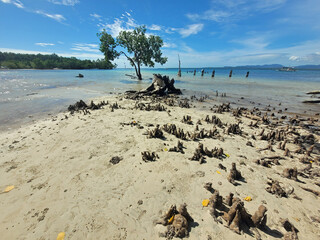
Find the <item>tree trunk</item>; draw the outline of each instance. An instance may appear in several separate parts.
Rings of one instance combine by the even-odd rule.
[[[137,63],[138,67],[138,71],[137,76],[139,80],[142,80],[142,77],[140,69],[140,63],[139,62]]]
[[[144,96],[150,96],[154,95],[159,96],[163,96],[169,94],[175,94],[179,95],[182,94],[181,90],[174,87],[174,79],[168,79],[170,78],[166,76],[162,76],[159,74],[154,74],[154,76],[152,84],[146,89],[138,92],[136,91],[128,91],[126,92],[131,99],[137,99]]]

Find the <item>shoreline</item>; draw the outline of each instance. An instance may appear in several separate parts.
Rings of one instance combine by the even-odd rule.
[[[240,107],[251,108],[255,107],[259,107],[265,109],[269,109],[276,114],[278,110],[285,109],[285,106],[280,106],[282,105],[272,107],[266,104],[262,104],[258,102],[254,102],[248,98],[244,98],[240,93],[235,96],[231,96],[227,93],[227,97],[221,97],[219,92],[219,96],[215,96],[217,92],[212,92],[211,95],[206,92],[200,91],[192,91],[183,89],[183,95],[181,95],[181,98],[189,98],[193,96],[200,97],[208,97],[217,104],[226,103],[230,103],[233,108]],[[25,118],[27,118],[30,120],[22,120],[15,122],[12,124],[5,124],[0,127],[0,133],[8,132],[31,125],[40,121],[50,119],[56,115],[62,114],[66,114],[67,112],[68,105],[74,104],[70,102],[71,103],[64,106],[56,106],[54,110],[47,110],[43,112],[39,112],[31,114],[26,114]],[[305,104],[306,110],[302,111],[297,111],[291,112],[290,109],[283,111],[287,114],[291,116],[297,115],[305,117],[315,117],[312,108],[319,106],[316,104]],[[92,97],[84,98],[83,100],[88,103],[92,101],[100,101],[98,100],[104,97],[102,96],[98,97]],[[122,93],[109,91],[109,94],[105,94],[105,97],[122,95]],[[307,109],[309,106],[312,109]],[[206,107],[210,107],[208,104]]]
[[[311,164],[311,173],[319,172],[319,146],[315,147],[310,156],[312,163],[303,163],[299,160],[305,154],[294,153],[298,147],[293,140],[296,135],[291,133],[286,135],[288,149],[293,157],[284,156],[285,151],[277,148],[281,141],[273,140],[272,151],[268,149],[268,141],[259,139],[260,130],[265,129],[265,134],[277,130],[286,129],[288,119],[273,120],[267,110],[271,123],[265,124],[259,120],[256,126],[250,126],[262,117],[254,117],[257,111],[248,119],[246,109],[234,116],[232,109],[221,113],[213,112],[221,105],[209,97],[189,99],[190,108],[179,108],[179,100],[172,98],[173,103],[151,98],[137,101],[127,99],[121,94],[94,99],[96,104],[101,101],[109,102],[102,109],[92,110],[85,115],[82,111],[72,114],[64,112],[47,119],[4,133],[0,136],[0,174],[1,190],[10,184],[16,187],[6,194],[0,194],[2,213],[0,219],[0,230],[5,239],[27,239],[56,238],[59,232],[66,232],[66,239],[144,239],[164,239],[158,235],[166,231],[166,227],[154,223],[173,205],[187,204],[187,208],[195,223],[189,230],[189,239],[208,239],[218,237],[224,239],[255,239],[256,233],[251,236],[244,232],[239,235],[228,228],[223,220],[218,217],[218,222],[209,214],[208,207],[203,207],[201,203],[204,199],[208,199],[213,195],[202,186],[209,182],[224,198],[231,192],[240,198],[248,212],[253,214],[261,204],[267,206],[267,225],[270,230],[257,230],[263,239],[273,239],[281,237],[287,233],[279,222],[281,218],[287,218],[299,231],[298,236],[302,239],[314,239],[320,236],[319,224],[314,220],[320,211],[319,206],[319,196],[302,189],[302,187],[320,191],[320,187],[315,184],[320,175],[312,175],[304,170]],[[216,129],[220,136],[201,138],[195,141],[190,139],[183,140],[163,130],[164,138],[148,138],[148,132],[154,131],[158,123],[162,129],[165,124],[173,124],[187,132],[193,133],[197,125],[199,129],[211,130]],[[222,159],[206,156],[203,164],[191,160],[200,142],[210,150],[215,147],[222,148],[226,155]],[[295,189],[286,197],[278,197],[266,191],[268,177],[278,181],[287,189]],[[236,164],[244,179],[233,184],[227,180],[232,163]],[[280,156],[279,165],[270,164],[270,168],[259,165],[255,161],[271,156]],[[284,169],[295,167],[301,172],[297,181],[282,177]],[[289,130],[305,136],[316,130],[289,124]],[[142,159],[141,152],[154,152],[160,157],[153,162],[146,162]],[[166,111],[140,110],[139,103],[154,106],[161,104]],[[206,115],[218,117],[224,125],[220,127],[205,121]],[[242,134],[230,133],[225,132],[231,124],[239,124]],[[167,151],[177,145],[178,140],[184,143],[184,153]],[[191,117],[192,125],[180,121],[187,115]],[[314,124],[319,129],[319,116],[314,116]],[[319,130],[314,132],[315,141],[319,143]],[[305,119],[302,126],[307,126],[311,122]],[[248,196],[252,197],[252,201],[243,201]],[[121,107],[109,108],[116,103]],[[110,161],[115,157],[119,157],[119,161]],[[226,171],[220,168],[219,164],[226,167]],[[253,147],[248,145],[248,141],[252,142]]]

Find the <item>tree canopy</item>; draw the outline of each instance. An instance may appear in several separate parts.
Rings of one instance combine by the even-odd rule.
[[[102,59],[99,59],[95,61],[89,60],[81,60],[73,57],[69,58],[59,56],[55,54],[48,55],[36,54],[38,55],[32,54],[18,54],[14,53],[0,52],[0,67],[12,69],[51,69],[55,68],[66,69],[111,69],[115,67],[113,64]]]
[[[167,58],[162,56],[161,48],[163,45],[163,40],[158,36],[150,35],[146,35],[146,26],[141,26],[136,28],[132,31],[121,31],[115,39],[109,34],[104,30],[102,32],[97,34],[100,39],[100,51],[104,53],[105,60],[110,63],[120,56],[122,54],[128,59],[131,65],[135,68],[136,74],[139,80],[142,80],[141,70],[140,69],[143,65],[147,67],[154,67],[156,61],[162,65],[167,62]],[[119,50],[121,51],[116,50],[117,46],[125,50],[125,51]]]

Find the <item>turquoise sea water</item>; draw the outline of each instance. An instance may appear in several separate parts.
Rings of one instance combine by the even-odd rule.
[[[130,89],[140,90],[148,86],[154,73],[160,73],[176,80],[176,87],[183,90],[184,95],[201,95],[206,94],[214,97],[216,90],[220,93],[227,93],[226,101],[236,102],[241,97],[248,101],[274,106],[281,102],[282,106],[286,107],[292,112],[320,112],[320,104],[302,104],[302,101],[310,98],[304,93],[314,90],[320,90],[320,71],[301,70],[294,72],[282,72],[273,70],[243,69],[233,69],[233,77],[228,78],[230,68],[215,68],[215,77],[211,78],[212,69],[207,68],[206,73],[202,78],[198,68],[196,76],[187,72],[195,69],[182,69],[182,77],[177,77],[177,69],[142,69],[143,81],[132,79],[125,74],[134,75],[134,69],[96,70],[0,70],[0,129],[6,129],[10,127],[32,121],[39,116],[66,110],[68,105],[80,99],[87,100],[91,98],[106,95],[112,93],[120,93]],[[84,78],[75,78],[80,73],[84,74]],[[250,71],[249,78],[245,78],[246,71]]]

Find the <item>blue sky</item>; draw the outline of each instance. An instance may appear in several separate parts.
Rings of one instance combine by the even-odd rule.
[[[196,1],[138,0],[6,0],[0,0],[0,51],[5,51],[27,53],[56,53],[63,56],[72,56],[84,59],[95,59],[104,57],[99,50],[99,40],[96,34],[104,28],[115,37],[122,30],[131,30],[135,27],[141,25],[147,25],[147,33],[161,36],[164,41],[163,54],[168,57],[168,61],[163,67],[177,67],[179,53],[183,67],[228,66],[278,63],[290,66],[309,64],[320,64],[320,0],[200,0]],[[121,58],[116,61],[119,67],[124,67],[125,59]]]

